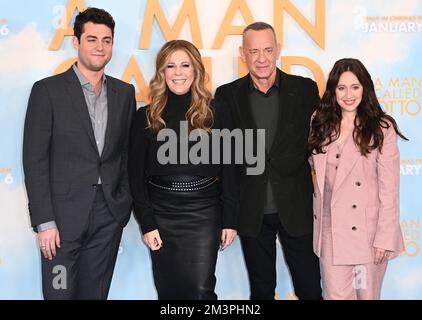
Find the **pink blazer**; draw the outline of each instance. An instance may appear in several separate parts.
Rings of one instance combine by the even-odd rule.
[[[397,256],[405,249],[399,219],[399,199],[400,159],[395,130],[391,125],[389,129],[384,130],[384,142],[381,154],[378,149],[373,151],[366,157],[361,155],[352,138],[347,140],[342,152],[334,185],[331,202],[333,253],[333,263],[337,265],[362,264],[374,261],[374,246],[392,251],[390,258]],[[313,166],[316,180],[314,198],[314,224],[313,243],[314,251],[319,258],[321,254],[321,238],[322,226],[321,222],[324,194],[325,175],[327,154],[312,155]]]

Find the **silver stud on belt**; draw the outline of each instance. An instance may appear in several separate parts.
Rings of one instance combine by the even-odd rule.
[[[186,192],[197,191],[202,190],[210,186],[215,182],[217,181],[216,177],[206,177],[190,182],[177,182],[173,181],[169,182],[172,186],[167,186],[161,185],[150,180],[148,180],[149,183],[155,187],[156,187],[162,190],[169,191],[182,192]]]

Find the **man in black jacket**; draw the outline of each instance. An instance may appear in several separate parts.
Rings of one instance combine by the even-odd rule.
[[[129,130],[132,117],[136,109],[136,105],[133,86],[104,74],[105,65],[111,60],[115,22],[110,14],[103,10],[95,8],[89,8],[76,17],[73,43],[78,52],[77,63],[64,73],[38,81],[34,85],[29,99],[25,122],[23,149],[23,161],[31,222],[36,232],[42,256],[43,295],[45,299],[106,299],[108,294],[123,228],[129,220],[131,204],[127,172],[127,161]]]
[[[257,22],[246,27],[243,33],[243,42],[240,53],[249,70],[248,75],[233,82],[219,87],[214,96],[230,106],[236,127],[243,129],[265,129],[265,171],[259,175],[247,175],[246,166],[242,166],[240,177],[241,210],[238,230],[250,281],[251,299],[274,300],[276,283],[276,236],[278,235],[291,276],[296,296],[300,299],[321,299],[320,271],[318,257],[313,253],[312,242],[313,215],[312,204],[312,181],[310,167],[308,161],[307,142],[310,118],[319,101],[318,90],[315,82],[309,79],[286,74],[275,66],[281,49],[272,26],[262,22]]]

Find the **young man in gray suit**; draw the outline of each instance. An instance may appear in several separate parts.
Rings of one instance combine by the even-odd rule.
[[[127,159],[128,137],[131,120],[136,108],[134,87],[104,74],[104,67],[111,60],[115,25],[112,15],[101,9],[90,8],[76,15],[73,44],[78,53],[77,62],[66,72],[36,82],[32,89],[26,114],[23,147],[23,161],[31,222],[36,232],[42,255],[42,283],[44,299],[106,299],[108,294],[123,228],[129,220],[131,204],[127,173]]]

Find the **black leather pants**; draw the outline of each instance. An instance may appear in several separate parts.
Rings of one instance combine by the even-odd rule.
[[[163,247],[156,251],[151,251],[154,280],[159,300],[187,299],[191,300],[218,299],[214,291],[216,282],[215,271],[221,231],[221,211],[219,201],[219,189],[218,182],[216,182],[202,190],[184,192],[163,190],[152,185],[149,186],[149,193],[154,211],[154,216],[159,227],[160,236],[163,241]]]

